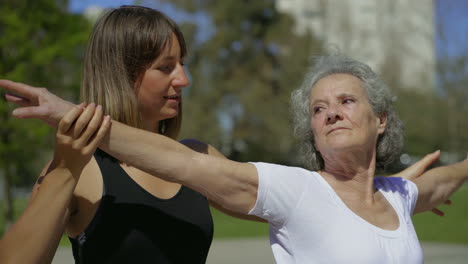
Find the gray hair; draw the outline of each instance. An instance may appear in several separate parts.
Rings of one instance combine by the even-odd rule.
[[[394,98],[386,84],[380,78],[370,67],[363,63],[339,54],[333,54],[316,57],[314,66],[308,72],[301,86],[296,90],[292,92],[291,99],[291,107],[293,118],[294,132],[299,140],[300,146],[300,156],[304,166],[311,170],[320,170],[324,169],[324,161],[320,153],[314,146],[314,139],[311,127],[310,94],[313,87],[319,80],[327,76],[340,73],[345,74],[349,74],[358,78],[363,82],[363,87],[366,90],[369,102],[375,114],[380,117],[387,114],[387,125],[383,134],[379,135],[377,142],[376,167],[382,169],[393,161],[399,154],[403,145],[403,126],[393,107]]]

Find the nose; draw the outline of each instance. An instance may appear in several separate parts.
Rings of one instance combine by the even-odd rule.
[[[342,114],[336,109],[330,109],[328,110],[326,118],[327,124],[333,124],[340,120],[342,120]]]
[[[172,80],[172,84],[174,87],[181,88],[188,86],[190,83],[190,82],[185,72],[185,68],[180,64],[178,64],[173,81]]]

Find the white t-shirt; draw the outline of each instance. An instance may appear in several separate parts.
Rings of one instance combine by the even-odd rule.
[[[385,197],[397,213],[400,225],[396,230],[385,230],[369,223],[349,209],[320,174],[300,168],[264,163],[251,163],[256,166],[259,177],[258,195],[255,207],[248,213],[265,219],[269,222],[270,242],[275,259],[277,263],[343,263],[351,264],[356,263],[362,264],[369,263],[402,263],[406,264],[423,263],[422,251],[412,223],[411,216],[415,206],[418,194],[417,185],[401,178],[394,178],[376,177],[375,186]]]

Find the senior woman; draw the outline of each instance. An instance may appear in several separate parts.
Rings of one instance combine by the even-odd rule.
[[[387,88],[369,67],[357,61],[338,55],[320,56],[300,89],[293,93],[293,103],[297,133],[302,137],[303,157],[308,163],[307,169],[264,163],[240,163],[195,152],[169,138],[140,130],[113,121],[110,131],[100,147],[119,160],[166,180],[180,183],[198,191],[228,209],[239,213],[255,215],[266,219],[270,225],[270,241],[277,263],[422,263],[422,252],[411,219],[412,214],[429,210],[447,199],[468,177],[468,161],[430,170],[412,182],[399,178],[374,177],[376,168],[383,167],[391,161],[402,146],[401,125],[392,107],[392,98]],[[28,86],[12,85],[23,96],[31,101],[16,102],[22,106],[40,105],[29,108],[19,108],[14,114],[19,117],[39,117],[49,122],[62,115],[65,104],[57,98],[51,96],[37,100],[41,92]]]

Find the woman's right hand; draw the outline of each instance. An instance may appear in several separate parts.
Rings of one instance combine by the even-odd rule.
[[[81,174],[82,169],[89,161],[91,157],[109,130],[111,123],[110,116],[103,116],[103,111],[101,106],[97,106],[93,103],[86,106],[83,104],[73,107],[59,122],[56,135],[56,143],[54,157],[52,164],[53,167],[60,167],[68,169],[76,177]]]

